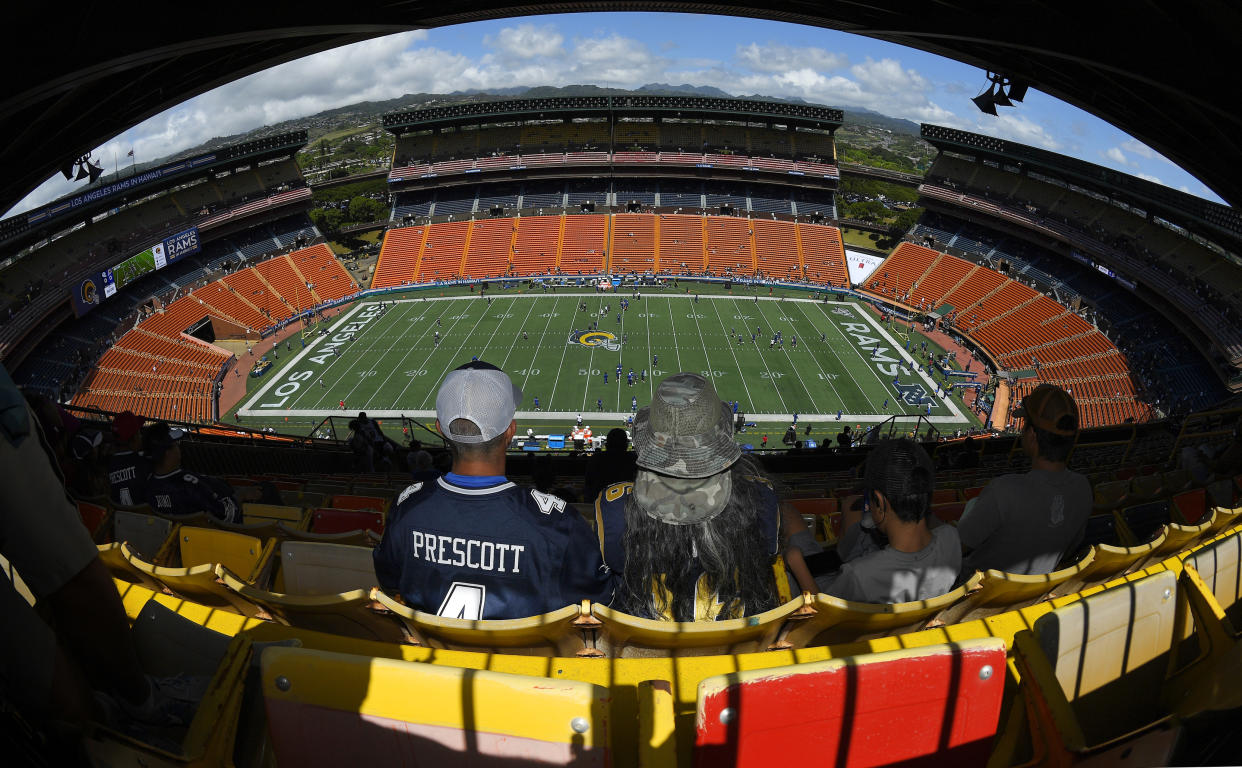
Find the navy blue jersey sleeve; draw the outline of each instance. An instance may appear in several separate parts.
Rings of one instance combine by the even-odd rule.
[[[616,575],[623,573],[625,568],[625,554],[623,542],[626,527],[625,514],[625,506],[633,488],[633,482],[625,482],[611,485],[604,489],[596,500],[596,530],[601,554],[606,565]]]
[[[605,565],[600,553],[599,541],[587,522],[573,508],[563,513],[567,536],[565,553],[560,573],[560,590],[564,604],[573,604],[585,599],[608,605],[612,602],[614,587],[614,576]]]
[[[402,570],[408,553],[409,538],[409,530],[403,523],[404,516],[415,503],[410,499],[424,489],[424,482],[416,482],[404,489],[398,496],[389,513],[380,543],[373,552],[373,560],[376,576],[380,586],[387,593],[394,596],[400,594]]]

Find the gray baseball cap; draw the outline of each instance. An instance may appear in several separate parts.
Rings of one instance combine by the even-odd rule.
[[[635,420],[634,437],[639,470],[635,484],[635,499],[655,518],[674,525],[694,524],[710,519],[723,510],[732,492],[729,470],[741,455],[740,447],[733,438],[730,407],[720,399],[709,380],[696,374],[678,373],[665,379],[657,386],[652,404],[639,410]]]
[[[508,428],[523,397],[523,393],[502,370],[491,364],[481,361],[472,361],[450,372],[445,378],[437,394],[436,412],[441,432],[452,441],[460,443],[479,443],[486,442],[504,433]],[[459,419],[470,421],[478,427],[480,434],[459,434],[450,431],[450,424]]]

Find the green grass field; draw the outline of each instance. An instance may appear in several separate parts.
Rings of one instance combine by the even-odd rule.
[[[446,373],[476,356],[505,369],[526,394],[518,420],[540,431],[567,428],[580,412],[589,424],[616,425],[649,401],[658,379],[678,371],[695,371],[711,377],[721,398],[736,402],[749,419],[764,425],[787,424],[797,412],[800,423],[831,422],[875,423],[899,414],[925,414],[930,401],[932,422],[944,432],[977,423],[956,397],[935,398],[936,385],[926,371],[916,371],[902,343],[860,303],[743,295],[691,295],[669,292],[645,294],[622,312],[621,295],[589,293],[492,293],[492,304],[475,296],[413,296],[385,302],[389,308],[381,315],[378,300],[363,301],[333,321],[329,334],[308,339],[305,349],[281,350],[280,366],[254,387],[237,410],[248,423],[314,423],[328,416],[346,416],[363,410],[379,418],[406,416],[434,420],[435,394]],[[770,345],[775,330],[784,332],[783,350]],[[596,321],[599,334],[586,333]],[[626,383],[631,368],[635,384]]]

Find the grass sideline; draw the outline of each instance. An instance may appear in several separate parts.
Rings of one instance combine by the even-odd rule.
[[[682,369],[710,374],[722,399],[735,400],[773,444],[797,412],[801,437],[808,422],[816,439],[836,432],[841,424],[875,423],[898,413],[916,413],[914,401],[935,389],[926,372],[915,372],[905,351],[865,306],[855,302],[824,302],[801,291],[746,288],[725,292],[718,287],[682,283],[678,288],[648,289],[625,312],[618,309],[624,294],[571,291],[489,291],[491,306],[465,288],[411,292],[385,301],[389,308],[380,316],[376,298],[360,302],[333,322],[332,334],[311,339],[304,350],[296,339],[281,348],[277,364],[264,378],[249,380],[247,397],[224,418],[231,422],[239,410],[244,424],[304,434],[328,416],[351,416],[362,410],[383,419],[403,414],[434,423],[434,394],[446,372],[477,355],[506,369],[527,395],[518,417],[520,433],[532,428],[537,434],[566,433],[580,413],[598,435],[624,422],[634,407],[646,405],[659,378]],[[932,420],[949,431],[979,423],[957,398],[934,399]],[[595,321],[603,336],[574,340],[574,332],[587,331]],[[784,349],[769,347],[774,328],[784,330]],[[353,328],[354,341],[332,342]],[[633,366],[636,382],[631,388],[624,375]],[[623,366],[622,383],[616,384],[616,364]],[[889,372],[896,372],[899,386],[894,388]],[[879,347],[879,357],[870,360],[869,351]]]

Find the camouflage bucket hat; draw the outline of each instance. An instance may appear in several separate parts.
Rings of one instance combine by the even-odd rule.
[[[731,479],[728,471],[741,455],[741,450],[732,435],[730,406],[721,401],[710,382],[698,374],[680,373],[667,378],[658,385],[651,406],[640,409],[635,420],[634,439],[639,470],[635,485],[635,498],[652,517],[673,525],[693,524],[712,518],[724,508],[731,494]]]
[[[651,405],[639,410],[635,419],[634,440],[638,467],[677,478],[703,478],[722,472],[734,464],[741,455],[740,447],[733,438],[730,407],[721,400],[708,380],[696,374],[678,373],[665,379],[657,386]]]
[[[690,525],[710,520],[723,510],[731,496],[731,473],[726,471],[703,478],[681,478],[671,477],[640,469],[637,473],[634,490],[636,500],[648,515],[652,518],[671,525]]]

